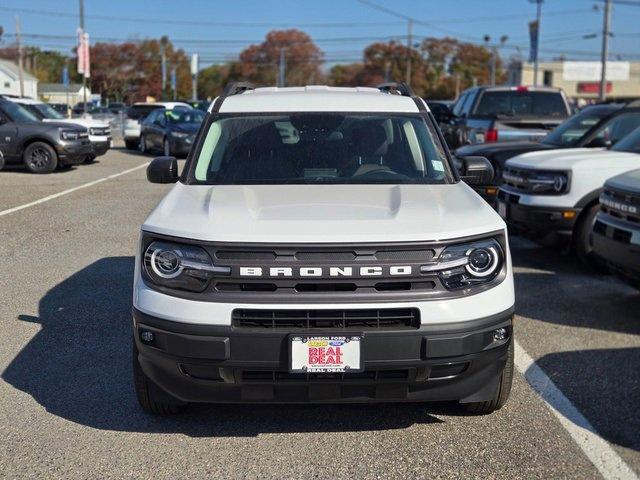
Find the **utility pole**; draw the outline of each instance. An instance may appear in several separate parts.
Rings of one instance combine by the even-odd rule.
[[[535,33],[536,37],[536,41],[534,61],[534,86],[538,86],[539,54],[539,46],[541,19],[541,11],[543,0],[529,0],[537,4],[536,25],[536,31]]]
[[[191,63],[190,67],[192,78],[192,100],[195,101],[197,100],[197,78],[199,67],[199,56],[197,53],[193,53],[191,59]]]
[[[79,0],[80,28],[82,32],[83,38],[84,40],[84,27],[85,29],[84,20],[84,0]],[[84,72],[82,76],[83,96],[83,109],[85,115],[87,112],[87,106],[86,83],[86,75]],[[83,48],[83,43],[80,47]]]
[[[411,59],[412,37],[412,32],[413,20],[408,18],[408,23],[407,28],[408,26],[407,41],[407,53],[406,76],[406,84],[410,86],[411,80],[411,73],[412,63]]]
[[[20,21],[19,16],[15,16],[15,20],[16,38],[18,53],[19,81],[20,95],[22,98],[24,95],[24,90],[23,67],[23,50],[21,42],[21,34]]]
[[[604,101],[606,97],[606,89],[607,85],[606,74],[606,65],[608,57],[608,47],[610,32],[610,21],[612,1],[610,0],[606,0],[605,4],[603,25],[602,38],[601,65],[601,74],[599,90],[599,100]]]
[[[277,86],[280,87],[284,87],[285,85],[285,73],[286,69],[285,56],[285,49],[283,46],[281,49],[280,47],[279,68],[279,72]]]

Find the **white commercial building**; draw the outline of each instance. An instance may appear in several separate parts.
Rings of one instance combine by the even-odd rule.
[[[19,69],[16,63],[6,60],[0,60],[0,95],[13,95],[17,96],[21,95]],[[23,70],[23,95],[32,98],[37,98],[38,86],[38,82],[37,78]]]

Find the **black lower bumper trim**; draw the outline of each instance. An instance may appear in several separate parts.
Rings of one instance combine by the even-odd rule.
[[[134,309],[134,337],[139,353],[139,362],[146,375],[161,388],[180,400],[190,402],[273,402],[277,403],[332,402],[459,400],[466,401],[483,401],[492,398],[507,357],[508,344],[512,339],[512,309],[487,318],[444,325],[422,326],[416,330],[380,331],[366,331],[362,349],[364,371],[342,374],[295,374],[289,372],[289,333],[270,329],[261,331],[215,326],[205,326],[166,321],[142,313]],[[503,327],[509,334],[505,340],[494,340],[494,330]],[[142,332],[152,332],[153,340],[145,342],[140,338],[150,338]]]
[[[571,240],[575,223],[579,215],[581,210],[576,208],[557,208],[535,207],[507,201],[507,203],[499,197],[498,202],[504,203],[505,209],[505,220],[511,230],[521,235],[532,239],[544,244],[554,244],[558,245],[567,243]],[[565,218],[564,212],[573,212],[572,218]],[[516,196],[511,194],[510,198]]]
[[[617,275],[635,286],[640,286],[640,246],[616,237],[616,228],[605,224],[597,221],[592,235],[593,249],[594,253],[605,261]]]

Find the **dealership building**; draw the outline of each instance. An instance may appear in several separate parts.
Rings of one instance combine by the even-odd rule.
[[[596,61],[554,61],[552,62],[540,62],[538,69],[538,85],[557,87],[563,89],[570,98],[598,99],[601,71],[601,63]],[[607,98],[621,98],[640,97],[640,62],[611,61],[607,62],[606,75],[607,82],[606,86]],[[507,70],[507,83],[511,85],[534,85],[534,68],[533,63],[517,61],[511,63]]]

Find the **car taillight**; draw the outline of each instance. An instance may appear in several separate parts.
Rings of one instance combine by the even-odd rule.
[[[497,142],[498,140],[498,131],[495,129],[487,129],[485,133],[485,143],[492,142]]]

